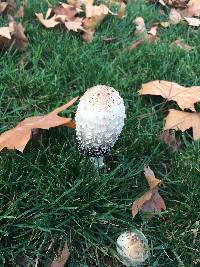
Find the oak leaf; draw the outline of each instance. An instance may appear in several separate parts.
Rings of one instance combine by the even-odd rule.
[[[142,87],[140,91],[139,92],[140,95],[159,95],[166,99],[168,100],[166,101],[176,101],[179,106],[182,110],[187,109],[191,109],[189,110],[195,111],[194,103],[196,103],[200,101],[200,86],[185,87],[173,82],[166,81],[162,80],[155,80],[142,85]]]
[[[66,242],[63,249],[59,254],[48,267],[64,267],[66,263],[70,256],[70,252],[68,247],[67,242]]]
[[[56,127],[62,125],[67,125],[71,120],[70,118],[66,118],[58,116],[58,114],[62,111],[63,111],[69,107],[76,101],[78,97],[76,97],[72,99],[72,100],[58,108],[57,108],[51,112],[46,115],[40,116],[29,117],[20,122],[16,127],[12,129],[7,131],[0,135],[0,151],[4,148],[12,149],[16,149],[20,151],[21,153],[24,150],[26,145],[30,139],[32,129],[48,129],[54,127]]]
[[[142,196],[134,201],[132,205],[132,216],[135,217],[139,211],[140,211],[144,213],[150,213],[155,212],[160,213],[161,211],[166,209],[166,207],[165,203],[163,199],[160,195],[158,191],[158,187],[162,182],[162,181],[156,178],[153,171],[149,168],[151,167],[146,167],[144,168],[144,172],[145,178],[146,178],[149,185],[149,191],[145,192]]]
[[[166,118],[166,122],[164,128],[164,130],[174,129],[175,130],[179,130],[183,132],[188,129],[191,128],[193,129],[193,139],[196,140],[200,138],[200,113],[193,113],[180,111],[172,109],[170,109],[169,112],[168,116]]]

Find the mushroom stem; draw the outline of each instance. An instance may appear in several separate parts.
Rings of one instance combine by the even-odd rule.
[[[101,168],[105,165],[104,162],[104,157],[91,157],[90,160],[94,163],[95,167],[100,168]]]

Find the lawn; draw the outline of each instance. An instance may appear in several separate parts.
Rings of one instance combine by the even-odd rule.
[[[130,52],[127,48],[136,38],[133,33],[135,29],[133,19],[141,15],[149,28],[153,22],[166,20],[167,16],[158,13],[158,6],[148,5],[142,0],[128,3],[127,16],[122,21],[109,16],[99,27],[91,44],[84,43],[79,34],[64,31],[60,29],[46,30],[35,18],[34,12],[45,12],[47,7],[45,1],[30,0],[23,21],[30,42],[24,54],[11,50],[1,53],[0,70],[0,133],[13,127],[21,120],[29,116],[44,114],[65,103],[73,97],[82,95],[88,88],[98,84],[105,84],[113,87],[119,91],[125,102],[127,116],[122,134],[106,160],[106,168],[97,170],[90,161],[79,153],[75,138],[75,130],[64,127],[52,129],[43,133],[39,139],[30,141],[23,154],[16,151],[3,150],[0,154],[0,266],[47,266],[60,245],[67,239],[71,254],[67,267],[121,266],[116,253],[116,239],[124,230],[137,229],[142,231],[150,242],[150,255],[146,266],[184,267],[197,266],[200,261],[200,238],[194,235],[200,219],[200,142],[191,140],[191,131],[185,133],[175,133],[181,140],[183,149],[173,154],[160,139],[168,108],[175,107],[175,103],[165,103],[161,97],[138,96],[138,91],[143,83],[159,79],[173,81],[185,86],[200,85],[200,65],[199,61],[200,45],[200,31],[187,26],[183,23],[166,28],[159,28],[160,42],[152,44],[145,43]],[[148,188],[143,173],[144,165],[149,165],[166,186],[160,190],[168,209],[148,222],[139,213],[133,220],[131,214],[131,203]],[[196,48],[189,53],[169,44],[179,38]],[[116,36],[116,40],[108,42],[103,39]],[[29,265],[24,264],[24,254]],[[23,57],[27,64],[20,64]],[[1,26],[6,19],[0,18]],[[52,240],[56,241],[50,249]],[[76,110],[76,105],[69,110]]]

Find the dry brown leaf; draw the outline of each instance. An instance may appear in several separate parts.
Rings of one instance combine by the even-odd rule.
[[[54,127],[60,126],[61,125],[65,125],[71,121],[71,119],[58,116],[58,113],[65,110],[66,109],[72,105],[77,99],[77,97],[72,99],[72,100],[51,112],[46,115],[41,116],[29,117],[24,120],[18,124],[15,128],[12,129],[7,131],[0,135],[0,151],[4,148],[12,149],[16,149],[22,152],[30,139],[31,135],[31,130],[34,129],[48,129]]]
[[[8,3],[6,2],[0,2],[0,14],[2,14],[6,9],[8,7]]]
[[[122,0],[120,0],[120,6],[118,11],[117,18],[122,19],[125,17],[126,11],[126,5],[124,1]]]
[[[159,3],[163,5],[163,6],[167,5],[177,8],[183,8],[187,7],[187,5],[190,0],[148,0],[149,3]]]
[[[164,130],[174,129],[175,130],[179,130],[183,132],[188,129],[191,128],[193,129],[193,139],[196,140],[200,138],[200,113],[193,113],[180,111],[172,109],[170,109],[169,112],[168,116],[166,117],[166,121],[165,125]]]
[[[181,20],[182,22],[182,17],[178,11],[174,8],[172,8],[169,15],[169,22],[174,25],[178,24]]]
[[[91,43],[93,39],[95,32],[94,30],[90,29],[86,30],[85,30],[82,35],[83,40],[87,43]]]
[[[69,21],[70,20],[73,20],[75,18],[76,14],[80,13],[82,10],[75,7],[67,4],[65,3],[60,3],[60,5],[56,7],[52,8],[52,12],[56,15],[62,15],[67,17]]]
[[[55,21],[55,19],[57,16],[55,15],[49,19],[44,19],[44,17],[42,13],[35,13],[36,17],[37,17],[41,24],[47,28],[53,28],[59,24],[60,24],[60,21]]]
[[[24,33],[24,29],[21,23],[19,24],[17,24],[13,18],[9,15],[8,18],[9,22],[9,26],[0,28],[0,48],[5,49],[7,49],[13,45],[13,47],[19,50],[24,50],[28,42],[28,40]]]
[[[11,32],[9,27],[1,27],[0,30],[0,36],[3,37],[8,38],[6,39],[11,39]]]
[[[156,178],[153,171],[149,168],[151,167],[145,167],[144,170],[144,175],[148,182],[150,190],[142,195],[142,196],[133,202],[132,207],[132,216],[135,217],[137,213],[141,210],[144,213],[156,212],[160,213],[163,208],[165,210],[166,208],[165,203],[163,199],[160,195],[158,191],[158,187],[162,182],[162,181]]]
[[[147,31],[144,20],[142,17],[137,17],[134,21],[134,22],[136,25],[136,30],[134,34],[138,36],[140,40],[144,41],[145,42],[154,42],[158,40],[157,35],[157,33],[158,25],[153,25],[149,31]]]
[[[173,44],[181,48],[181,49],[185,49],[184,50],[189,52],[190,51],[195,48],[191,46],[184,43],[183,40],[179,39],[178,39],[171,44]]]
[[[169,148],[170,148],[173,153],[179,151],[181,147],[181,143],[180,139],[177,139],[173,133],[169,130],[167,130],[163,131],[163,134],[162,134],[160,139],[166,144],[167,144]]]
[[[129,46],[129,48],[127,49],[132,50],[134,49],[142,43],[143,43],[143,41],[139,39],[135,41]]]
[[[168,101],[176,101],[179,106],[182,110],[187,109],[191,109],[189,110],[195,111],[194,103],[196,103],[200,101],[200,86],[185,87],[173,82],[165,81],[161,80],[161,81],[157,80],[156,81],[152,81],[142,85],[142,87],[140,91],[139,92],[140,95],[160,95]]]
[[[17,24],[14,19],[10,16],[9,17],[9,26],[12,30],[11,34],[13,42],[15,48],[19,50],[24,50],[26,47],[28,43],[28,40],[24,32],[24,29],[21,23]]]
[[[77,17],[76,18],[76,19],[72,21],[66,21],[65,24],[66,28],[70,31],[71,30],[76,32],[80,31],[84,31],[84,29],[82,25],[83,21],[83,18]]]
[[[187,8],[184,9],[179,11],[182,16],[185,17],[194,17],[198,16],[196,17],[200,16],[200,1],[197,2],[189,3]]]
[[[189,26],[199,27],[200,25],[200,19],[195,18],[191,18],[185,17],[184,18],[187,22]]]
[[[64,267],[68,259],[69,259],[70,253],[67,243],[68,242],[66,242],[62,251],[53,261],[49,266],[50,267]]]

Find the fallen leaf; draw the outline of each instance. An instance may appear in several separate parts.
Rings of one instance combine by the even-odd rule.
[[[2,14],[6,9],[8,5],[8,3],[6,2],[0,2],[0,14]]]
[[[22,152],[30,139],[31,135],[31,130],[34,129],[48,129],[54,127],[60,126],[61,125],[65,125],[71,121],[71,119],[58,116],[58,114],[62,111],[63,111],[69,107],[76,101],[78,97],[77,97],[72,99],[72,100],[51,112],[46,115],[41,116],[29,117],[25,119],[21,122],[14,128],[5,132],[4,133],[0,135],[0,151],[4,148],[12,149],[16,149]]]
[[[4,37],[8,39],[11,39],[11,32],[9,27],[1,27],[0,30],[0,36]]]
[[[200,25],[200,19],[195,18],[191,18],[185,17],[184,18],[187,22],[189,26],[199,27]]]
[[[193,129],[193,139],[196,140],[200,138],[200,113],[193,113],[180,111],[172,109],[170,109],[169,112],[168,116],[166,117],[166,121],[165,125],[164,130],[174,129],[175,130],[179,130],[183,132],[188,129],[191,128]]]
[[[82,27],[83,18],[76,17],[76,19],[72,21],[66,21],[65,24],[66,28],[70,31],[71,30],[77,32],[81,30],[82,31],[84,31],[83,25]]]
[[[129,46],[129,50],[133,50],[134,49],[138,46],[143,42],[143,41],[139,39],[134,42]]]
[[[165,130],[162,134],[160,139],[166,144],[167,144],[169,148],[170,148],[173,153],[179,151],[181,147],[181,143],[180,139],[177,139],[173,133],[169,130]]]
[[[136,30],[134,34],[138,36],[140,40],[144,41],[145,42],[154,42],[158,40],[157,35],[157,33],[158,25],[153,25],[149,31],[147,31],[144,20],[142,17],[137,17],[134,21],[134,22],[136,25]]]
[[[13,18],[9,15],[8,14],[8,19],[9,23],[8,27],[1,27],[0,30],[0,48],[5,49],[7,49],[13,45],[13,47],[19,50],[24,50],[28,42],[28,40],[24,33],[24,29],[21,23],[19,24],[17,24]]]
[[[189,6],[188,4],[187,8],[184,9],[179,11],[182,16],[185,17],[196,17],[200,16],[200,3],[199,1],[197,2],[190,3],[189,1]]]
[[[28,40],[24,32],[24,29],[21,23],[17,24],[14,19],[10,16],[8,17],[9,21],[9,28],[12,30],[11,33],[12,40],[15,48],[19,50],[24,50],[27,45],[28,41]]]
[[[94,30],[90,29],[86,30],[85,30],[82,35],[83,40],[87,43],[91,43],[93,39],[95,32]]]
[[[68,242],[66,242],[62,251],[53,261],[49,266],[50,267],[64,267],[66,263],[69,258],[70,254],[69,249],[67,243]]]
[[[126,11],[126,3],[122,0],[120,0],[120,4],[119,2],[120,6],[117,14],[117,18],[122,19],[125,17]]]
[[[173,44],[181,48],[181,49],[185,49],[184,50],[189,52],[190,51],[195,48],[191,46],[184,43],[183,40],[179,39],[178,39],[171,44]]]
[[[148,0],[149,3],[159,3],[163,5],[164,6],[168,5],[176,8],[183,8],[187,7],[187,5],[190,0]]]
[[[196,103],[200,101],[200,86],[185,87],[173,82],[166,81],[162,80],[161,81],[157,80],[155,80],[142,85],[142,87],[140,91],[139,92],[140,95],[160,95],[168,101],[173,101],[177,102],[177,103],[182,110],[187,109],[191,109],[189,110],[195,111],[194,103]]]
[[[52,18],[48,19],[44,19],[44,17],[42,13],[35,13],[36,17],[37,17],[41,24],[47,28],[53,28],[59,24],[60,24],[60,21],[55,21],[56,16],[55,14]]]
[[[174,8],[172,8],[169,15],[169,20],[170,24],[176,25],[177,24],[181,21],[182,21],[182,17],[178,11]]]
[[[160,213],[163,209],[165,210],[166,208],[165,203],[163,199],[160,195],[158,191],[158,187],[162,182],[162,181],[156,178],[153,171],[149,168],[151,167],[145,167],[144,170],[144,174],[146,179],[147,179],[149,186],[149,191],[145,192],[142,196],[134,201],[132,205],[132,216],[135,217],[139,211],[142,211],[144,213],[149,213],[156,212]]]

